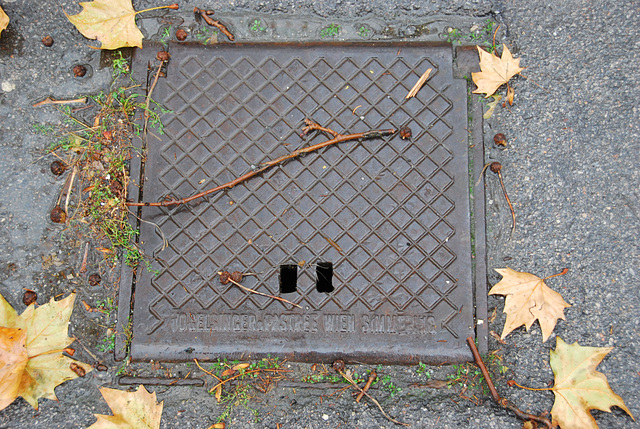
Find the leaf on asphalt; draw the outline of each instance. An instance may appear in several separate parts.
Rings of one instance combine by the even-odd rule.
[[[602,373],[595,370],[605,356],[611,351],[614,347],[583,347],[576,343],[567,345],[561,338],[557,337],[556,350],[550,352],[550,363],[555,376],[555,384],[552,389],[556,398],[551,412],[553,425],[559,425],[563,429],[597,429],[598,425],[589,411],[593,409],[610,412],[611,406],[617,406],[633,417],[621,397],[613,392],[609,385],[606,376]]]
[[[487,103],[489,109],[484,113],[483,118],[485,119],[489,119],[493,114],[502,97],[501,95],[492,95],[493,101]]]
[[[135,21],[136,12],[132,5],[131,0],[96,0],[92,2],[82,2],[83,11],[76,15],[64,14],[84,36],[90,39],[98,39],[102,44],[100,49],[116,49],[122,47],[137,47],[142,48],[142,41],[143,35],[137,27]]]
[[[57,400],[54,390],[62,382],[79,377],[71,366],[80,367],[86,373],[91,371],[91,366],[74,360],[62,354],[63,350],[75,340],[67,336],[69,320],[73,309],[75,294],[57,302],[52,298],[50,302],[37,308],[32,304],[19,316],[7,301],[0,294],[0,378],[2,386],[0,390],[0,409],[4,409],[20,395],[37,410],[39,397]]]
[[[156,393],[149,393],[142,384],[136,392],[129,392],[101,387],[100,391],[113,413],[114,416],[95,414],[97,421],[87,429],[115,429],[119,428],[123,429],[127,428],[140,429],[159,429],[163,406],[163,402],[157,403],[156,397]]]
[[[9,18],[0,6],[0,35],[3,30],[6,29],[9,23]]]
[[[564,319],[564,308],[569,307],[560,294],[549,288],[542,279],[530,273],[518,272],[509,268],[495,270],[503,276],[502,280],[489,290],[489,295],[497,294],[506,296],[504,311],[508,316],[501,336],[503,340],[511,331],[520,326],[525,325],[527,332],[536,319],[540,322],[543,338],[543,342],[547,340],[554,328],[558,319]]]
[[[480,59],[480,66],[481,72],[476,72],[472,73],[472,78],[477,87],[472,93],[482,93],[486,94],[486,98],[494,94],[497,89],[502,85],[507,83],[513,76],[520,73],[524,69],[519,66],[520,59],[514,59],[511,54],[506,45],[503,45],[503,50],[502,57],[498,57],[478,47]]]

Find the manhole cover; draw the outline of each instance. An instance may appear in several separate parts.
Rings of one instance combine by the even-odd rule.
[[[125,308],[128,291],[134,290],[132,359],[181,360],[272,354],[299,360],[332,360],[338,357],[362,361],[407,363],[460,361],[471,358],[464,339],[475,334],[470,209],[466,81],[453,78],[451,46],[429,44],[240,44],[209,46],[171,46],[167,77],[159,80],[152,97],[172,112],[163,116],[165,135],[149,137],[142,200],[156,202],[168,196],[186,197],[234,179],[260,163],[328,139],[324,134],[298,135],[306,117],[343,134],[382,128],[411,127],[413,138],[404,140],[397,136],[339,144],[291,161],[224,192],[171,209],[151,207],[141,209],[140,240],[144,252],[156,258],[157,275],[140,268],[133,284],[130,278],[123,277],[121,299]],[[218,271],[258,273],[243,280],[243,286],[295,302],[300,308],[220,282]],[[157,64],[153,47],[137,52],[133,68],[145,82],[148,63]],[[430,78],[414,99],[404,98],[426,68],[433,68]],[[158,227],[169,244],[165,248]]]

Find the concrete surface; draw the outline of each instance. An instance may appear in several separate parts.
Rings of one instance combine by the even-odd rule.
[[[523,384],[543,388],[554,380],[547,358],[557,335],[569,343],[615,347],[599,367],[635,416],[640,416],[639,295],[636,277],[640,271],[640,254],[637,237],[640,233],[640,139],[638,101],[640,50],[640,2],[589,1],[571,0],[555,3],[537,0],[527,2],[374,0],[366,2],[344,1],[227,1],[180,2],[184,12],[196,6],[215,9],[219,20],[227,14],[257,14],[272,18],[308,19],[315,22],[366,18],[395,25],[424,22],[436,14],[464,26],[491,18],[502,25],[498,40],[508,43],[527,69],[514,81],[515,105],[499,110],[485,125],[488,159],[502,162],[504,179],[518,217],[516,234],[509,238],[510,216],[495,175],[487,175],[488,268],[508,267],[545,277],[569,267],[568,274],[548,281],[573,306],[565,310],[566,321],[559,321],[553,337],[543,344],[537,323],[528,334],[520,327],[502,345],[490,338],[490,350],[498,350],[508,371],[505,377],[495,377],[498,390],[527,412],[550,411],[554,396],[549,392],[532,392],[506,386],[509,377]],[[80,298],[92,303],[115,294],[116,274],[109,274],[96,251],[90,254],[90,272],[102,272],[103,283],[91,288],[85,279],[66,276],[81,265],[83,241],[47,219],[63,183],[48,172],[51,159],[44,154],[53,138],[34,131],[34,124],[58,126],[63,118],[54,109],[30,107],[46,97],[71,98],[108,89],[111,71],[98,68],[99,52],[87,47],[92,44],[76,31],[61,12],[78,13],[79,7],[70,0],[43,4],[25,0],[4,0],[1,5],[12,21],[0,38],[0,143],[3,155],[0,159],[0,293],[21,312],[23,287],[37,290],[40,303],[76,288]],[[79,303],[71,322],[71,332],[83,341],[76,356],[87,363],[95,362],[84,346],[109,368],[57,387],[58,402],[43,399],[37,412],[20,398],[0,413],[1,428],[84,428],[94,422],[93,413],[109,413],[98,391],[99,386],[113,386],[119,363],[97,349],[109,321],[103,315],[84,313]],[[252,412],[237,406],[227,421],[227,426],[256,428],[393,427],[370,402],[355,403],[348,393],[330,396],[334,389],[288,387],[284,384],[248,404],[259,411],[257,423]],[[383,389],[373,391],[389,414],[418,428],[521,428],[523,423],[476,391],[465,392],[480,397],[479,406],[461,397],[459,389],[412,388],[410,384],[427,382],[413,367],[385,367],[380,370],[403,390],[393,397]],[[192,387],[153,387],[164,404],[162,427],[208,428],[223,411],[204,388]],[[611,413],[592,412],[601,428],[632,428],[640,426],[618,408]],[[504,298],[489,297],[489,310],[498,309],[489,329],[502,332]],[[149,38],[157,37],[164,12],[139,20]],[[71,68],[79,62],[91,65],[90,77],[74,80]],[[504,132],[509,142],[507,150],[493,148],[489,143],[496,132]],[[443,379],[456,371],[451,367],[430,368],[434,378]],[[309,372],[309,365],[290,364],[295,380]],[[132,367],[138,375],[157,373],[149,364],[137,364]],[[175,375],[183,376],[194,367],[169,366]],[[47,33],[56,40],[52,48],[46,48],[39,42]],[[135,1],[136,10],[160,4],[152,1]],[[497,274],[489,274],[487,288],[499,281]],[[395,37],[410,36],[405,27]]]

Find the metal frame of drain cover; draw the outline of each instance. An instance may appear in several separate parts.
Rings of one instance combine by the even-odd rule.
[[[313,44],[172,45],[167,79],[160,79],[151,96],[174,112],[162,117],[167,135],[149,138],[146,164],[139,157],[132,159],[130,199],[156,201],[169,196],[185,197],[233,179],[259,163],[329,138],[317,133],[303,139],[298,133],[305,117],[342,133],[409,125],[414,134],[410,141],[398,137],[342,143],[279,166],[230,190],[177,208],[141,208],[139,225],[141,248],[152,257],[157,276],[139,267],[135,275],[123,268],[119,295],[119,324],[132,317],[133,335],[129,349],[133,360],[181,360],[277,355],[300,361],[330,361],[337,358],[382,363],[439,363],[472,360],[464,339],[478,333],[481,348],[486,348],[486,305],[484,249],[484,193],[473,198],[475,216],[471,216],[469,193],[470,158],[476,171],[482,165],[481,108],[468,104],[466,81],[454,78],[451,45],[427,43]],[[280,265],[298,266],[297,291],[281,296],[304,307],[300,309],[218,282],[218,270],[259,272],[258,277],[245,277],[244,286],[278,296]],[[133,69],[138,81],[148,81],[147,64],[154,63],[155,48],[135,52]],[[334,292],[317,292],[317,266],[332,262]],[[417,79],[429,66],[434,71],[415,99],[403,100]],[[117,342],[117,357],[124,358],[126,345],[121,337]],[[473,260],[471,235],[473,229],[475,251],[482,250],[481,258]],[[165,248],[158,226],[169,241]],[[475,129],[468,129],[470,115]]]

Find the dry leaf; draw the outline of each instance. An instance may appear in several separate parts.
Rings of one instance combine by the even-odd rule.
[[[478,46],[481,72],[476,72],[472,73],[472,78],[477,87],[472,93],[485,93],[487,98],[495,93],[498,88],[509,81],[512,77],[521,72],[524,68],[519,67],[520,59],[514,59],[511,54],[506,45],[503,45],[503,52],[501,58],[489,53]]]
[[[221,377],[225,378],[233,375],[237,372],[235,369],[230,368],[225,370],[221,373]]]
[[[8,16],[6,14],[0,6],[0,34],[5,29],[6,29],[10,21]]]
[[[589,411],[593,409],[610,412],[611,406],[617,406],[633,417],[621,397],[612,391],[604,374],[595,370],[602,360],[613,348],[609,347],[583,347],[576,343],[568,345],[558,336],[555,351],[550,351],[550,364],[553,370],[555,378],[555,383],[552,389],[556,398],[551,412],[553,425],[559,425],[563,429],[597,429],[598,425]]]
[[[97,421],[87,429],[115,429],[119,428],[124,429],[159,429],[163,406],[163,402],[156,403],[156,393],[149,393],[142,384],[136,392],[129,392],[101,387],[100,391],[113,413],[113,416],[95,414]]]
[[[135,18],[136,12],[133,8],[131,0],[96,0],[92,2],[80,2],[84,10],[78,14],[70,16],[65,13],[67,17],[86,38],[93,39],[98,39],[102,44],[100,48],[113,50],[122,47],[137,47],[142,48],[143,35],[135,24]]]
[[[488,106],[489,108],[485,114],[484,112],[483,118],[485,119],[489,119],[493,114],[502,97],[501,95],[494,95],[491,97],[495,100],[488,102]]]
[[[63,350],[75,340],[67,336],[69,320],[73,309],[75,293],[60,301],[52,301],[37,308],[32,304],[19,316],[6,300],[0,294],[0,348],[0,377],[2,384],[0,391],[0,409],[5,408],[20,395],[37,410],[39,397],[57,400],[54,391],[55,387],[65,381],[76,378],[81,369],[85,374],[91,371],[91,366],[74,360],[62,354]],[[75,365],[75,372],[70,366]]]
[[[222,393],[222,385],[220,384],[218,384],[215,389],[215,397],[218,403],[220,402]]]
[[[240,363],[235,365],[231,368],[234,370],[239,370],[247,368],[250,366],[250,363]]]
[[[490,290],[489,295],[497,294],[506,296],[504,311],[507,317],[501,337],[503,339],[516,328],[524,324],[528,331],[535,320],[539,321],[543,336],[543,342],[547,340],[554,328],[558,319],[564,319],[564,308],[569,307],[560,294],[549,288],[542,279],[532,274],[516,271],[509,268],[495,270],[504,277]]]

